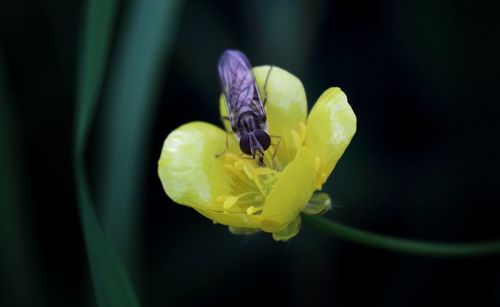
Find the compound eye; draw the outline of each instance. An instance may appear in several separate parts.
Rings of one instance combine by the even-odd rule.
[[[271,139],[269,135],[264,131],[260,130],[256,130],[254,134],[256,138],[262,147],[262,148],[264,151],[268,149],[271,143]]]
[[[242,152],[248,155],[252,155],[251,146],[250,137],[248,134],[244,134],[240,139],[239,145]]]

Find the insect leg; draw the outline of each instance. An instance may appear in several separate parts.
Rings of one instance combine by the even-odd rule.
[[[239,157],[243,159],[254,160],[254,158],[244,153],[240,153]]]
[[[232,126],[231,119],[229,116],[220,116],[220,118],[219,118],[221,121],[223,125],[223,131],[224,129],[226,133],[227,133],[233,134],[234,132],[232,131],[228,131],[226,130],[227,126],[226,128],[225,123],[226,120],[229,124],[229,126],[232,130]]]
[[[271,138],[276,138],[278,143],[274,144],[271,143],[272,146],[275,146],[275,150],[273,151],[272,158],[273,169],[276,169],[276,163],[275,158],[279,147],[281,142],[281,136],[278,136],[270,135]]]
[[[229,146],[228,141],[228,134],[232,134],[234,132],[227,132],[226,130],[225,137],[225,141],[226,145],[225,149],[221,152],[216,154],[215,157],[218,158],[227,152]]]
[[[270,74],[274,66],[272,65],[271,65],[267,74],[263,88],[264,93],[264,97],[263,104],[265,107],[267,100],[268,97],[267,92],[267,82],[268,84]]]

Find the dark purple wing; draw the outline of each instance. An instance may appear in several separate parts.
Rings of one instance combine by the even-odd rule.
[[[241,52],[237,50],[226,50],[221,56],[218,63],[218,71],[223,93],[225,97],[228,113],[233,131],[236,126],[236,121],[241,114],[251,111],[265,120],[265,112],[257,85],[252,71],[252,67],[247,57]]]

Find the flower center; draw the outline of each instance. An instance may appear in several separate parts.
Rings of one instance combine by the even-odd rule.
[[[222,207],[222,211],[229,213],[244,213],[249,215],[260,214],[264,207],[265,200],[275,185],[282,171],[287,164],[294,159],[299,149],[303,146],[306,134],[306,125],[301,123],[298,130],[290,130],[290,137],[287,142],[280,142],[284,141],[278,138],[278,142],[273,144],[274,146],[265,152],[264,159],[265,167],[259,167],[255,160],[251,158],[245,158],[236,154],[231,152],[227,152],[221,157],[224,168],[228,171],[231,176],[231,184],[232,188],[231,195],[221,195],[216,200],[218,204]]]
[[[271,191],[274,185],[279,178],[280,172],[267,167],[259,167],[253,159],[244,159],[232,153],[226,153],[223,158],[223,163],[226,170],[230,173],[232,180],[232,195],[223,195],[218,197],[217,202],[222,205],[223,211],[233,213],[245,213],[250,215],[259,214],[263,209],[266,198]]]

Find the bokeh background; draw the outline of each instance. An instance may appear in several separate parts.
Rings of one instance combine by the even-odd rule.
[[[119,0],[110,31],[111,42],[95,110],[84,155],[91,201],[79,204],[79,183],[74,174],[73,152],[78,118],[87,118],[78,105],[85,44],[87,1],[45,1],[2,1],[0,12],[0,306],[95,306],[107,296],[126,300],[120,280],[92,277],[89,259],[103,264],[97,272],[107,272],[108,262],[121,264],[139,302],[144,306],[255,306],[259,305],[316,306],[500,306],[500,260],[498,256],[458,259],[413,256],[374,249],[335,239],[304,225],[299,235],[287,243],[274,242],[266,233],[247,237],[231,235],[224,226],[215,225],[192,210],[173,203],[165,196],[155,170],[163,141],[170,131],[187,121],[200,120],[219,124],[217,109],[219,87],[215,64],[224,48],[243,49],[254,65],[275,64],[298,76],[304,84],[310,107],[326,87],[339,86],[345,91],[358,118],[358,132],[324,189],[331,194],[335,205],[328,218],[373,232],[430,241],[465,242],[500,239],[499,151],[498,146],[500,60],[498,6],[488,2],[436,1],[207,1]],[[106,26],[99,25],[88,40],[96,42],[106,36]],[[112,251],[113,257],[91,246],[101,243]],[[80,216],[85,211],[95,215],[95,225]],[[83,225],[102,231],[88,232],[86,242]]]

